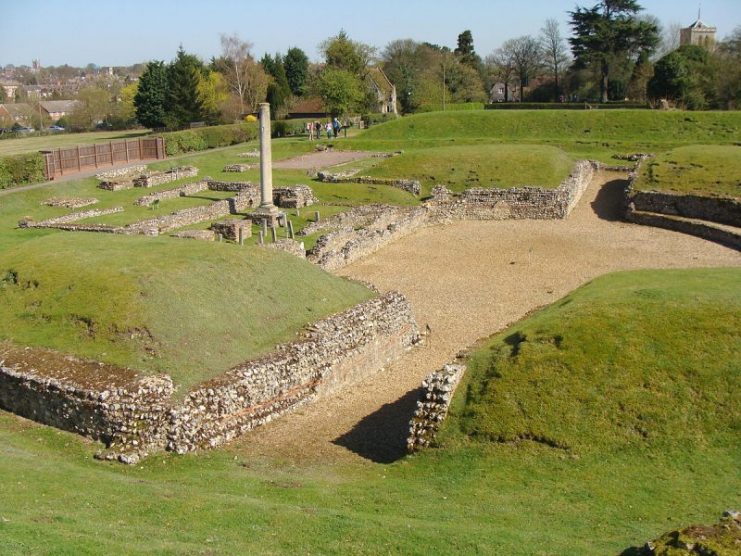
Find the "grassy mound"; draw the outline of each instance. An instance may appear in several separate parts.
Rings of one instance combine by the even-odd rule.
[[[364,287],[328,274],[318,268],[289,255],[258,248],[158,238],[121,237],[106,234],[56,233],[14,246],[0,254],[0,337],[26,345],[47,347],[151,372],[166,372],[185,387],[222,372],[233,365],[271,349],[277,343],[290,340],[302,326],[369,298],[373,294]]]
[[[420,180],[427,190],[437,184],[443,184],[456,192],[471,187],[491,187],[506,188],[526,185],[555,188],[568,176],[573,166],[574,160],[560,149],[548,146],[520,145],[470,145],[466,146],[440,147],[407,151],[401,156],[385,159],[367,174],[373,176],[387,178],[404,178]]]
[[[644,162],[641,173],[634,187],[639,190],[648,191],[660,191],[672,193],[717,197],[730,197],[741,198],[741,146],[701,145],[690,145],[659,154],[655,158]]]
[[[503,111],[432,113],[415,115],[374,126],[360,136],[364,140],[464,139],[485,138],[508,140],[571,140],[581,138],[585,140],[651,141],[685,143],[709,143],[724,142],[729,143],[738,139],[738,131],[741,126],[741,112],[665,112],[642,110],[544,111]]]
[[[456,427],[467,436],[485,441],[506,442],[532,440],[577,454],[594,453],[604,454],[633,447],[668,450],[732,443],[734,429],[738,426],[741,385],[741,300],[738,270],[619,273],[598,279],[490,341],[472,356],[465,394],[456,409]]]

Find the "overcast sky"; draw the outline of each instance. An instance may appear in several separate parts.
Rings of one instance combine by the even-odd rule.
[[[44,66],[67,64],[80,67],[92,63],[103,66],[129,65],[154,59],[172,60],[179,45],[206,60],[220,52],[219,35],[236,33],[254,45],[253,52],[258,58],[265,52],[284,52],[293,45],[302,48],[312,60],[318,60],[317,44],[344,28],[353,39],[381,48],[393,39],[408,38],[455,47],[457,35],[466,28],[472,30],[476,51],[484,57],[508,39],[527,34],[537,35],[547,17],[558,19],[565,37],[569,33],[567,12],[577,5],[591,6],[597,1],[523,0],[381,0],[356,2],[349,0],[199,0],[0,0],[0,64],[29,65],[38,58]],[[666,26],[676,22],[686,27],[697,18],[698,2],[685,0],[639,0],[645,13],[654,15]],[[718,28],[719,39],[741,24],[741,0],[705,0],[702,4],[702,21]]]

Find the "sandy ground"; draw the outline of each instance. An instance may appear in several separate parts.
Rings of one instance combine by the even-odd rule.
[[[363,383],[316,402],[244,436],[231,446],[248,458],[269,458],[304,464],[316,461],[361,461],[392,462],[403,455],[407,425],[415,404],[416,391],[425,375],[437,369],[475,341],[500,330],[537,307],[548,304],[595,277],[612,271],[647,268],[741,266],[741,253],[692,236],[619,221],[624,175],[604,172],[596,176],[577,207],[565,221],[532,221],[460,222],[441,227],[423,229],[342,270],[339,274],[373,283],[382,291],[397,289],[410,299],[421,330],[428,324],[432,329],[427,344],[406,354],[388,368],[366,379]]]
[[[325,151],[315,152],[272,163],[274,169],[314,169],[325,168],[358,160],[372,157],[376,153],[364,151],[338,151],[329,150]]]

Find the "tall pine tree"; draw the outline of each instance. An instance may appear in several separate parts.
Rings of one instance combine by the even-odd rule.
[[[166,112],[165,108],[167,85],[167,69],[163,61],[153,61],[148,63],[145,70],[140,78],[137,91],[134,97],[134,104],[136,111],[136,118],[141,125],[151,128],[165,127]]]
[[[191,122],[200,121],[205,117],[205,113],[198,89],[200,80],[204,70],[202,62],[195,55],[187,54],[181,46],[178,51],[176,59],[167,67],[167,89],[166,100],[167,106],[166,121],[169,127],[182,127]]]
[[[261,62],[266,72],[272,77],[272,81],[268,87],[267,91],[266,100],[271,106],[271,113],[275,118],[280,109],[284,107],[288,100],[291,94],[291,89],[289,85],[282,56],[278,52],[273,58],[266,53]]]

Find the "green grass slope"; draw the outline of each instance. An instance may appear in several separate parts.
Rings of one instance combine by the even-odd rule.
[[[459,430],[473,438],[499,443],[533,439],[575,454],[605,453],[632,448],[652,450],[680,450],[715,445],[732,446],[737,437],[741,403],[741,293],[738,270],[619,273],[595,281],[483,345],[472,357],[464,398],[456,411]]]
[[[420,114],[391,121],[372,127],[358,137],[363,140],[410,140],[441,139],[445,140],[487,138],[498,140],[524,140],[535,141],[554,140],[621,141],[687,143],[729,143],[738,140],[741,127],[741,112],[666,112],[646,110],[539,111],[521,110],[523,111],[443,112]]]
[[[19,244],[0,253],[0,337],[30,346],[43,346],[151,372],[168,372],[183,388],[220,373],[235,364],[270,350],[277,343],[290,340],[300,327],[369,298],[372,292],[360,285],[333,276],[308,263],[286,254],[258,248],[161,238],[128,237],[85,233],[55,233]]]
[[[385,159],[366,174],[377,177],[415,179],[422,182],[426,193],[436,184],[442,184],[455,191],[461,191],[470,187],[487,187],[508,188],[526,185],[553,188],[557,187],[569,174],[573,167],[574,159],[561,150],[552,146],[490,144],[432,148],[406,151],[402,156]]]
[[[442,447],[389,464],[304,461],[299,465],[246,455],[248,437],[208,454],[150,457],[134,468],[92,461],[96,446],[81,438],[0,412],[0,552],[4,554],[191,553],[320,554],[616,554],[688,523],[713,523],[724,508],[739,507],[739,329],[741,272],[737,269],[622,273],[599,279],[488,341],[474,354],[470,373],[456,396],[454,410],[442,437]],[[562,448],[524,439],[526,434],[555,440]]]
[[[643,163],[640,175],[634,186],[637,190],[650,191],[659,191],[680,194],[688,194],[704,196],[741,198],[741,146],[699,145],[693,145],[677,148],[657,155],[654,159],[647,160]]]

